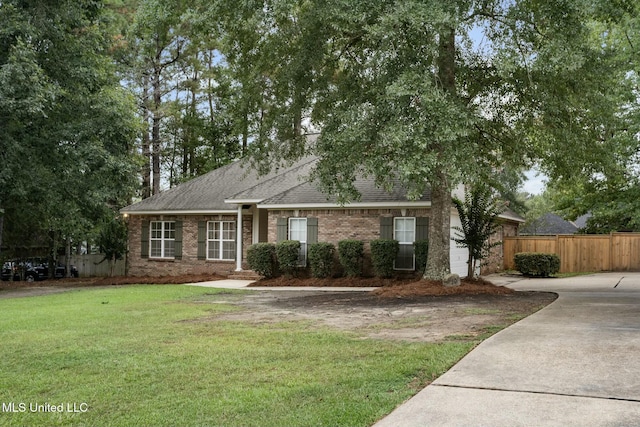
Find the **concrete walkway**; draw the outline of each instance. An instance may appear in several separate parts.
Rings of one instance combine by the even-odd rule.
[[[226,279],[216,281],[193,283],[187,285],[192,286],[196,286],[216,288],[227,289],[267,290],[274,291],[316,291],[339,292],[367,292],[377,289],[374,287],[247,287],[255,281],[250,280],[244,280]]]
[[[640,426],[640,273],[606,273],[562,279],[518,279],[495,276],[490,278],[495,284],[503,284],[518,290],[535,290],[558,292],[558,300],[537,313],[498,333],[481,344],[444,375],[375,425],[379,427],[404,426],[489,426],[493,427],[536,426]]]

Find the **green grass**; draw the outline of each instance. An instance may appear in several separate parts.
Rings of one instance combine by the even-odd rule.
[[[105,289],[88,289],[46,296],[0,300],[0,404],[6,404],[0,414],[0,425],[54,426],[59,425],[160,426],[166,425],[267,426],[369,426],[451,366],[472,348],[475,343],[461,342],[434,344],[366,340],[354,334],[319,328],[308,322],[289,322],[265,325],[226,321],[216,318],[221,314],[238,308],[220,302],[220,293],[206,288],[166,285],[158,286],[147,285]],[[87,412],[30,412],[30,405],[70,405]],[[25,412],[6,412],[12,401],[17,411],[25,404]]]

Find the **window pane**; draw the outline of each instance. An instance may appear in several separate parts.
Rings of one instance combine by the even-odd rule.
[[[223,232],[222,239],[225,240],[235,240],[235,236],[236,232],[235,227],[235,223],[233,222],[226,222],[224,223],[223,224]]]
[[[225,241],[227,242],[223,242],[223,255],[222,259],[229,260],[234,260],[235,258],[235,250],[236,252],[235,242],[231,241]]]
[[[289,223],[289,240],[297,240],[301,242],[306,242],[307,238],[306,234],[306,218],[290,218]]]
[[[306,243],[301,243],[298,260],[298,265],[304,267],[306,266]]]
[[[165,240],[165,246],[164,257],[174,257],[175,255],[175,241],[173,240]]]
[[[409,243],[413,243],[415,239],[415,218],[394,218],[394,238],[400,242]]]
[[[394,266],[395,269],[408,270],[414,270],[414,250],[413,243],[415,240],[415,218],[394,218],[394,238],[400,242],[399,252],[396,258]]]
[[[164,238],[167,239],[175,239],[175,222],[165,222],[164,225],[165,223],[164,232],[165,230]]]
[[[399,250],[397,257],[395,261],[395,268],[398,269],[414,270],[414,248],[412,244],[401,244]]]
[[[161,249],[161,241],[159,240],[153,240],[151,241],[150,250],[150,256],[153,257],[160,257],[162,256]]]
[[[207,240],[213,240],[214,238],[214,231],[215,223],[210,221],[208,222],[207,223]]]
[[[151,222],[151,238],[156,239],[158,239],[162,237],[162,223],[160,222]]]
[[[209,247],[208,254],[208,258],[211,259],[220,259],[220,255],[219,244],[216,242],[210,242]]]

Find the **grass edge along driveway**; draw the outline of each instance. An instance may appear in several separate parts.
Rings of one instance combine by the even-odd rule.
[[[174,285],[145,285],[95,289],[85,289],[45,296],[0,300],[0,425],[20,425],[197,426],[368,426],[388,413],[463,357],[476,343],[450,342],[440,344],[395,342],[364,339],[355,334],[317,327],[309,322],[286,322],[266,325],[217,320],[220,314],[238,308],[217,301],[222,290]]]

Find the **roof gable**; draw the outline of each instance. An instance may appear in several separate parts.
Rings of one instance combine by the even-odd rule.
[[[121,209],[122,213],[131,214],[197,212],[222,212],[235,211],[236,207],[224,201],[232,196],[248,190],[290,171],[299,169],[301,165],[309,162],[308,158],[295,163],[289,167],[281,168],[263,176],[259,176],[256,170],[251,167],[248,162],[238,161],[231,163],[188,181],[163,192]],[[274,192],[279,187],[274,187]]]

